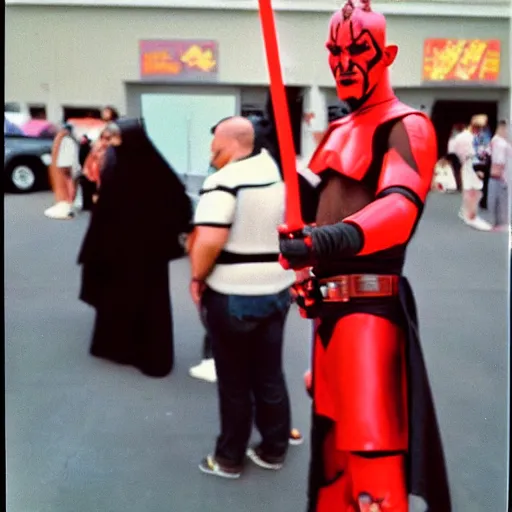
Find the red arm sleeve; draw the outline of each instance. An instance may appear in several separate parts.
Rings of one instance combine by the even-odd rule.
[[[381,251],[407,242],[411,236],[422,212],[423,206],[430,188],[437,156],[437,145],[435,131],[430,121],[422,115],[410,115],[398,122],[391,132],[389,140],[389,149],[384,159],[378,183],[376,200],[361,210],[346,218],[344,222],[355,225],[363,236],[363,246],[358,255],[365,255]]]

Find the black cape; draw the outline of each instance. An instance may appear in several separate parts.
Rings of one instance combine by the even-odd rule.
[[[79,253],[78,262],[82,267],[82,279],[80,299],[96,309],[97,315],[91,350],[93,355],[140,368],[144,373],[154,376],[164,376],[172,370],[174,355],[168,265],[171,260],[181,257],[184,252],[179,239],[181,234],[191,230],[192,204],[181,181],[153,146],[138,121],[121,121],[122,146],[108,148],[99,198],[91,214],[90,223]]]
[[[421,498],[426,505],[425,512],[452,512],[448,478],[440,433],[426,367],[420,343],[418,320],[415,300],[410,284],[406,278],[401,278],[399,293],[400,301],[406,322],[406,331],[408,342],[407,347],[410,424],[410,433],[408,460],[409,494],[412,500]],[[421,511],[420,505],[416,510]]]

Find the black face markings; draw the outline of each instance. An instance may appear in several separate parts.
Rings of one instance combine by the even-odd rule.
[[[331,41],[327,46],[328,49],[333,56],[337,56],[341,55],[342,51],[342,48],[338,45],[336,43],[341,28],[341,24],[339,22],[335,27],[331,27],[330,36]]]
[[[355,35],[355,30],[354,23],[350,20],[349,26],[351,41],[346,50],[350,56],[355,57],[361,55],[366,52],[372,50],[372,45],[375,50],[375,54],[369,62],[367,71],[369,71],[383,58],[383,52],[370,31],[366,29],[361,30],[358,36]],[[337,43],[340,30],[341,30],[341,23],[338,23],[336,26],[331,28],[331,34],[330,32],[331,41],[327,46],[328,49],[333,56],[338,57],[344,52],[343,48]]]
[[[368,64],[368,71],[372,69],[383,57],[383,51],[378,44],[371,32],[365,29],[361,33],[355,42],[356,43],[366,34],[370,39],[374,49],[375,49],[375,55]]]
[[[356,39],[354,32],[354,25],[352,21],[350,21],[349,24],[350,33],[352,41],[355,41]]]
[[[332,55],[336,57],[341,55],[342,51],[341,47],[338,45],[333,45],[329,44],[328,47],[328,49]]]
[[[351,56],[357,56],[362,54],[371,49],[370,45],[365,41],[365,42],[359,44],[357,43],[351,43],[347,49],[348,51]]]

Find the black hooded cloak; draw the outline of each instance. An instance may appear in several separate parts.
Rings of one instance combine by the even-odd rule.
[[[169,262],[184,255],[179,239],[180,234],[191,232],[192,206],[182,182],[158,152],[148,138],[139,120],[120,120],[122,145],[108,149],[102,177],[102,192],[91,215],[90,223],[79,254],[78,262],[82,267],[82,284],[79,299],[95,308],[97,313],[90,354],[124,364],[133,365],[149,376],[162,377],[171,373],[174,360],[172,312],[169,291]]]

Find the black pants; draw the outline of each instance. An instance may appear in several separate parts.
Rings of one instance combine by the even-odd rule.
[[[203,344],[203,359],[209,359],[213,358],[212,344],[210,335],[207,332],[204,337]]]
[[[215,455],[219,463],[236,467],[242,464],[251,434],[254,414],[255,424],[262,437],[261,447],[265,454],[274,457],[284,457],[287,451],[290,426],[290,405],[282,365],[283,335],[288,308],[275,311],[267,316],[260,318],[243,317],[234,310],[230,296],[220,294],[208,289],[203,296],[203,301],[216,367],[220,408],[221,432],[217,440]]]
[[[482,181],[483,181],[482,197],[480,201],[479,205],[481,209],[487,209],[488,195],[488,191],[490,175],[490,165],[474,165],[475,172],[477,171],[482,172],[484,176]]]
[[[459,159],[456,154],[450,153],[446,157],[452,167],[458,191],[462,191],[461,163]]]
[[[212,359],[213,357],[212,344],[211,337],[209,333],[209,330],[206,319],[206,311],[203,306],[201,309],[201,320],[204,327],[206,331],[203,339],[202,356],[202,360],[208,359]]]
[[[97,194],[97,188],[96,183],[90,181],[84,176],[80,176],[78,180],[78,184],[79,184],[82,190],[83,198],[83,209],[88,211],[92,209],[94,205],[93,200],[93,195]]]

